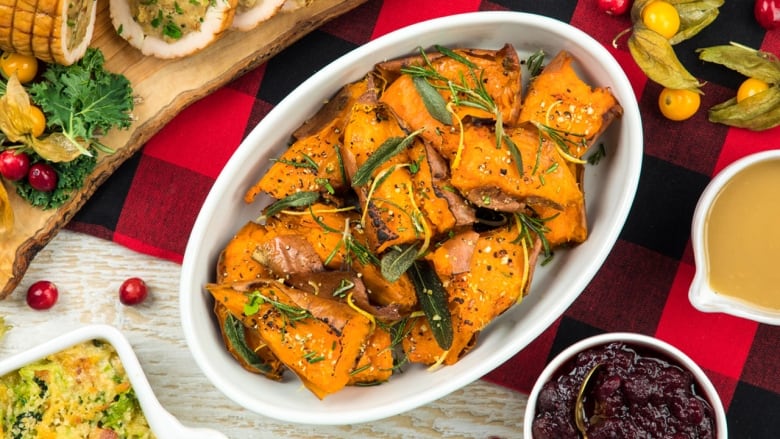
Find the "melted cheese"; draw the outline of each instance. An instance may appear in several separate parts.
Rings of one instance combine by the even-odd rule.
[[[119,357],[111,345],[101,341],[95,340],[77,345],[24,367],[15,372],[0,378],[0,437],[26,438],[64,438],[114,437],[109,435],[112,431],[119,438],[154,438],[141,411]]]

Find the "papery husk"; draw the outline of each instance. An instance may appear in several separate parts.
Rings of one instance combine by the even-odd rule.
[[[702,84],[684,67],[677,57],[669,41],[663,36],[641,24],[636,24],[628,42],[629,51],[636,62],[649,79],[665,87],[672,89],[689,89],[697,91]]]
[[[2,181],[0,179],[0,238],[10,234],[13,231],[15,219],[13,209],[11,205],[7,191]]]
[[[739,102],[734,98],[711,107],[709,111],[709,121],[756,131],[762,131],[780,125],[780,87],[774,86],[768,89],[747,98]]]

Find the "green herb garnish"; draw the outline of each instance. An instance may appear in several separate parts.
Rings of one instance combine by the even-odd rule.
[[[273,216],[286,209],[296,207],[304,207],[312,205],[321,197],[319,192],[304,191],[292,194],[271,204],[264,209],[262,218],[267,218]]]
[[[271,373],[272,369],[256,352],[249,347],[246,340],[245,329],[241,321],[229,313],[226,317],[223,328],[226,336],[236,352],[247,364],[264,373]]]
[[[61,131],[84,155],[90,155],[89,146],[93,146],[99,150],[111,153],[111,149],[100,143],[97,139],[113,128],[128,128],[132,121],[131,114],[134,104],[131,85],[126,77],[106,71],[103,66],[105,61],[102,52],[96,49],[89,49],[81,60],[70,66],[50,65],[43,74],[43,81],[35,83],[29,87],[30,94],[34,102],[41,107],[47,119],[47,126],[54,131]]]
[[[448,350],[451,346],[454,337],[450,310],[448,306],[448,298],[446,290],[431,264],[425,260],[416,260],[409,270],[410,276],[413,282],[418,300],[439,347],[444,350]]]

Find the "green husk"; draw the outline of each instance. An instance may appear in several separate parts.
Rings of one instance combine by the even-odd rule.
[[[697,90],[702,84],[681,64],[668,40],[659,34],[638,23],[634,27],[632,34],[629,38],[628,45],[631,55],[649,79],[665,87],[673,89],[688,89]]]

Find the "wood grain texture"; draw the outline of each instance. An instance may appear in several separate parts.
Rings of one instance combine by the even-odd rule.
[[[477,381],[443,398],[411,411],[380,421],[350,426],[317,426],[289,424],[253,413],[232,402],[213,386],[196,365],[186,345],[179,319],[178,287],[181,267],[177,264],[139,254],[111,242],[63,229],[38,255],[14,294],[0,303],[0,313],[13,327],[0,342],[0,359],[79,326],[94,323],[110,324],[122,331],[131,343],[161,404],[185,425],[216,428],[232,439],[255,438],[452,438],[522,438],[523,416],[527,399],[526,395],[483,381]],[[60,291],[59,301],[49,311],[34,311],[25,304],[24,290],[41,278],[56,282]],[[124,279],[133,276],[143,277],[149,286],[149,298],[143,304],[133,307],[122,306],[118,299],[118,288]]]
[[[327,21],[361,4],[366,0],[316,0],[304,8],[277,15],[254,30],[247,32],[228,31],[220,40],[193,56],[172,60],[164,60],[145,56],[118,36],[111,24],[108,9],[108,0],[98,0],[98,15],[92,46],[100,48],[106,58],[106,68],[112,72],[124,74],[131,82],[137,102],[133,113],[134,121],[129,129],[112,131],[102,141],[117,152],[110,155],[101,155],[96,168],[84,186],[63,206],[55,210],[43,211],[33,207],[17,196],[11,185],[5,182],[16,217],[14,232],[0,238],[0,298],[4,298],[13,291],[24,275],[30,262],[36,255],[74,215],[94,192],[119,166],[136,152],[157,132],[187,106],[209,94],[243,73],[254,68]]]

